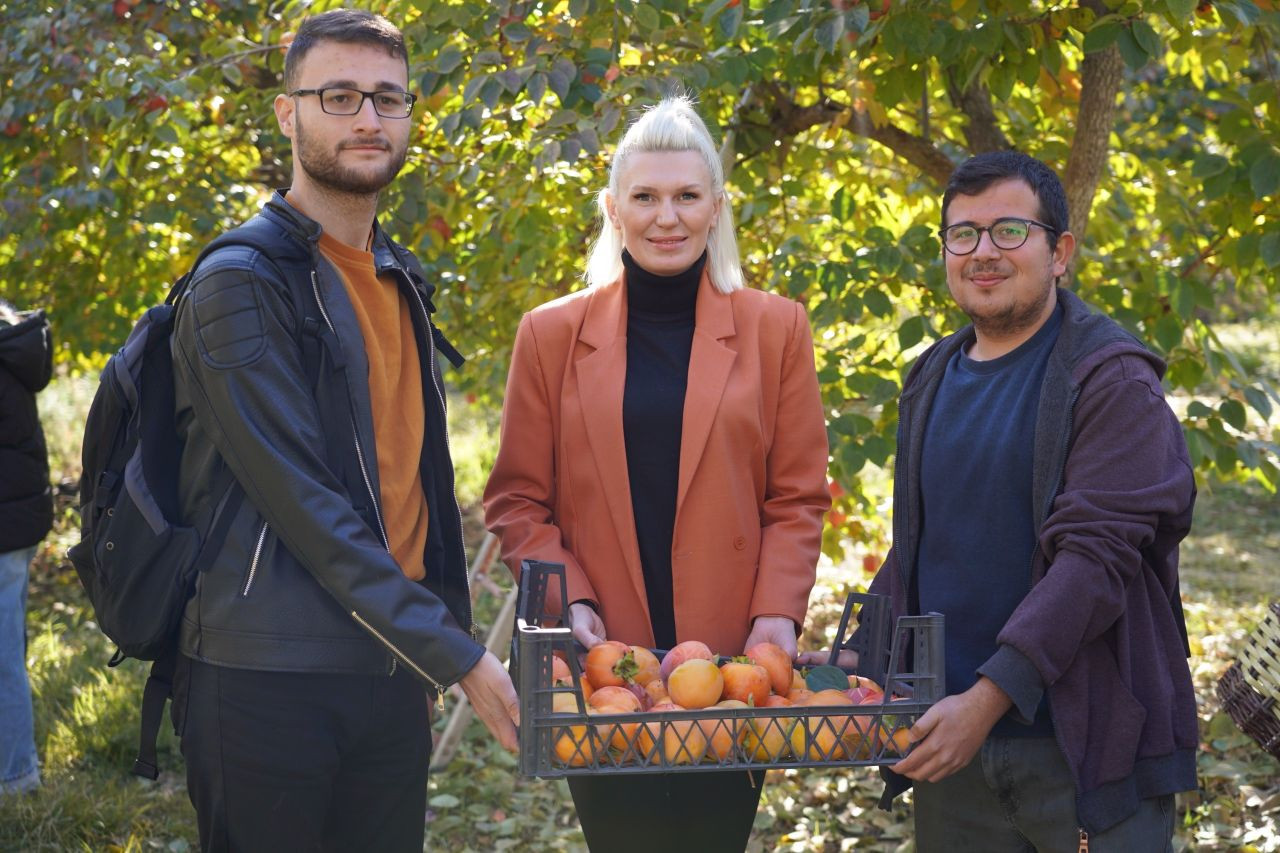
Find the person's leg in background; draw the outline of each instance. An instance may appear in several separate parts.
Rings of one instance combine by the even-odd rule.
[[[29,566],[36,552],[35,547],[0,553],[0,793],[30,790],[38,786],[40,780],[34,736],[33,713],[30,685],[26,669],[26,631],[25,618]]]

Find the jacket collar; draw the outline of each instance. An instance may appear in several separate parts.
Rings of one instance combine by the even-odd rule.
[[[626,568],[640,606],[649,614],[630,495],[622,412],[626,370],[626,339],[627,311],[624,275],[607,285],[589,291],[582,297],[589,300],[577,340],[593,350],[579,357],[576,364],[580,391],[591,394],[591,402],[582,408],[590,448],[602,483],[618,484],[604,492],[614,526],[621,538]],[[736,334],[731,295],[716,292],[704,268],[697,298],[695,323],[683,413],[675,523],[679,531],[681,509],[702,456],[737,354],[723,342]]]
[[[624,273],[611,283],[592,290],[586,296],[589,301],[579,337],[580,341],[598,350],[608,347],[618,338],[626,336],[627,309]],[[717,341],[733,337],[736,331],[730,296],[717,291],[711,282],[708,270],[704,267],[697,296],[695,324],[696,332]]]
[[[435,285],[428,281],[415,261],[407,260],[409,254],[396,249],[376,218],[373,224],[372,252],[376,271],[380,275],[387,272],[396,271],[403,273],[413,285],[420,290],[427,302],[428,311],[434,312],[435,308],[431,300],[435,290]],[[264,213],[286,231],[289,236],[306,243],[317,253],[322,228],[319,223],[311,219],[289,203],[285,197],[287,187],[275,191],[264,207]]]

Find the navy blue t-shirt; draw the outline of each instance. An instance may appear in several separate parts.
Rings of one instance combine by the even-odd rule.
[[[961,694],[977,682],[977,669],[997,651],[997,635],[1030,589],[1031,565],[1037,538],[1032,501],[1034,433],[1041,388],[1048,359],[1060,329],[1062,309],[1059,305],[1044,326],[1014,351],[991,361],[976,361],[958,351],[948,363],[929,414],[923,446],[922,469],[923,526],[918,558],[918,587],[921,612],[940,612],[946,616],[946,693]],[[1053,732],[1046,703],[1042,702],[1031,727],[1004,716],[991,732],[1000,736],[1043,736]]]

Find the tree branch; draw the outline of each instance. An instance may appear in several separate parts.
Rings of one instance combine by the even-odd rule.
[[[972,154],[1011,149],[1013,146],[1001,130],[992,105],[990,91],[983,83],[975,82],[962,90],[956,80],[954,72],[949,70],[946,76],[947,91],[952,102],[968,119],[964,131],[969,150]]]
[[[764,107],[776,138],[790,138],[814,126],[830,123],[847,113],[850,117],[846,126],[851,132],[880,143],[917,168],[939,187],[945,185],[955,165],[932,141],[891,124],[877,126],[867,111],[855,109],[826,96],[813,104],[801,106],[778,83],[770,81],[759,84],[762,92],[768,99]]]

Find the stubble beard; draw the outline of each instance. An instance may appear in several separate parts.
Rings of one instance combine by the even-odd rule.
[[[1052,275],[1046,274],[1040,290],[1028,301],[1015,299],[1002,307],[985,308],[977,300],[968,300],[958,305],[969,318],[977,332],[989,338],[996,339],[1011,337],[1034,327],[1040,322],[1055,287],[1055,281]],[[964,270],[965,276],[982,270],[978,265]]]
[[[393,155],[384,168],[371,172],[343,166],[338,162],[338,151],[343,143],[336,150],[327,150],[306,135],[300,116],[296,121],[295,159],[297,167],[304,171],[313,183],[331,193],[365,198],[376,197],[381,190],[392,182],[402,168],[407,157],[407,144],[398,151],[391,149]]]

